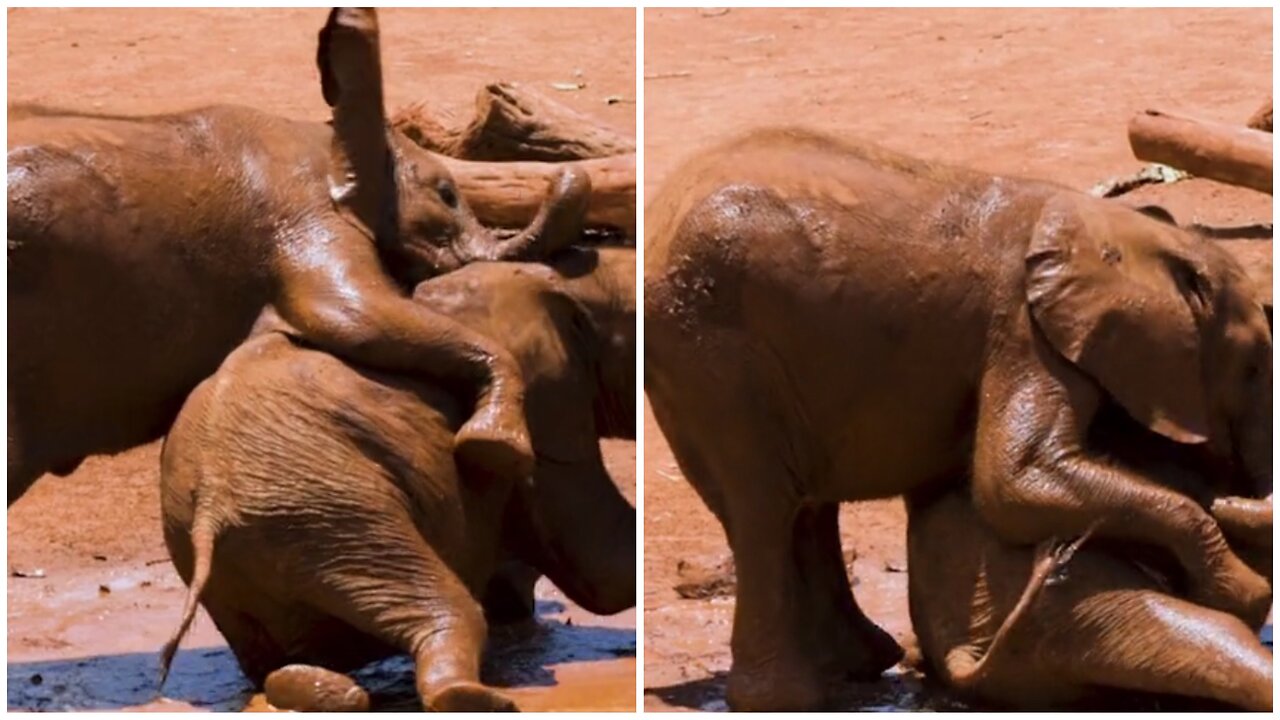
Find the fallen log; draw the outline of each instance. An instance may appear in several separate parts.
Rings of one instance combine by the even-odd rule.
[[[637,151],[634,141],[603,125],[597,121],[526,87],[505,83],[493,83],[482,88],[477,95],[474,118],[464,126],[451,128],[448,113],[434,112],[421,102],[402,109],[392,121],[393,126],[424,147],[438,153],[461,159],[484,161],[509,161],[524,160],[559,162],[633,154]]]
[[[1273,132],[1273,117],[1272,98],[1268,97],[1266,101],[1250,118],[1247,122],[1247,127],[1269,133]]]
[[[525,226],[533,219],[545,197],[549,178],[565,163],[523,162],[476,162],[441,156],[442,160],[452,174],[461,192],[481,223],[488,226],[508,228]],[[617,228],[629,238],[634,238],[636,221],[636,155],[630,154],[597,159],[577,161],[576,165],[587,172],[592,182],[592,194],[587,209],[586,222],[588,226]]]
[[[1130,123],[1128,133],[1130,145],[1136,158],[1171,166],[1201,177],[1272,193],[1272,135],[1253,129],[1180,117],[1153,110],[1148,110],[1135,116]]]

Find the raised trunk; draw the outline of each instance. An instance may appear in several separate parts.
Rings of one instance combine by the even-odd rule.
[[[608,476],[598,455],[595,461],[539,466],[537,488],[525,492],[523,502],[513,504],[519,508],[507,522],[515,543],[512,549],[544,573],[572,600],[590,612],[607,615],[617,613],[636,606],[635,555],[636,511],[621,494]]]

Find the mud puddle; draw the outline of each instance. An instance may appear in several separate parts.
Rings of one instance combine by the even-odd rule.
[[[177,620],[185,589],[166,562],[136,567],[72,572],[65,568],[41,578],[39,569],[18,570],[37,577],[9,577],[8,710],[262,711],[271,709],[241,676],[234,658],[207,617],[200,615],[184,648],[178,653],[162,697],[158,691],[158,651]],[[635,705],[636,645],[634,610],[608,618],[591,615],[571,604],[545,579],[538,585],[537,621],[495,629],[483,672],[484,681],[507,691],[523,710],[632,711]],[[415,711],[420,709],[413,685],[412,665],[407,657],[394,657],[358,671],[359,682],[371,690],[377,710]]]

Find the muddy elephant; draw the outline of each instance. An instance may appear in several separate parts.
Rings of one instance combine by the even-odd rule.
[[[1147,693],[1214,700],[1252,711],[1272,710],[1273,655],[1255,635],[1258,628],[1233,615],[1196,605],[1172,592],[1167,577],[1112,550],[1085,542],[1033,548],[1004,544],[987,528],[966,493],[952,489],[938,499],[909,505],[909,588],[912,623],[930,674],[969,696],[1002,706],[1041,710],[1112,704],[1118,694]],[[1219,505],[1237,510],[1254,504],[1248,515],[1264,515],[1270,536],[1270,506],[1258,501],[1224,498]],[[1248,553],[1259,548],[1233,543],[1246,557],[1258,557],[1256,568],[1271,572],[1270,538],[1264,552]],[[1227,534],[1243,529],[1223,523]],[[1045,587],[1055,573],[1062,579]]]
[[[578,238],[590,184],[584,172],[568,169],[553,179],[546,201],[530,228],[504,239],[479,226],[440,160],[388,128],[384,117],[377,23],[373,10],[334,10],[320,35],[318,58],[323,94],[333,111],[332,123],[297,122],[244,107],[222,106],[154,117],[111,117],[28,109],[10,113],[8,144],[8,494],[10,505],[44,472],[69,473],[86,455],[117,452],[163,435],[188,392],[244,339],[265,307],[274,308],[306,341],[369,367],[415,372],[452,381],[476,396],[476,412],[460,431],[457,448],[463,457],[520,475],[533,463],[521,411],[522,385],[514,359],[488,339],[407,299],[414,282],[479,259],[537,259]]]
[[[824,703],[826,680],[839,676],[874,677],[901,657],[901,648],[863,616],[850,591],[840,558],[836,508],[838,502],[893,496],[971,476],[974,508],[1003,542],[1025,544],[1078,534],[1097,521],[1099,537],[1150,544],[1172,554],[1189,578],[1191,601],[1256,620],[1268,612],[1269,584],[1231,551],[1212,517],[1193,501],[1158,484],[1144,467],[1115,468],[1086,449],[1092,421],[1104,408],[1120,407],[1154,434],[1205,447],[1249,496],[1271,492],[1271,335],[1256,291],[1237,262],[1210,241],[1123,206],[1048,183],[946,167],[799,129],[754,131],[701,154],[677,169],[648,207],[645,264],[645,385],[654,413],[682,471],[724,527],[739,575],[728,692],[731,707],[755,710],[809,708]]]
[[[1184,582],[1168,558],[1086,537],[1049,541],[1036,548],[1003,544],[981,519],[970,497],[957,487],[935,496],[927,492],[908,498],[909,609],[923,659],[933,676],[973,697],[1004,706],[1041,709],[1115,703],[1118,694],[1147,693],[1213,700],[1254,711],[1272,710],[1272,652],[1257,639],[1257,623],[1186,601]],[[1211,465],[1195,446],[1179,445],[1145,432],[1132,420],[1113,412],[1097,423],[1091,448],[1120,465],[1142,464],[1175,474],[1175,482],[1195,481],[1190,485],[1170,485],[1210,511],[1234,549],[1260,573],[1272,579],[1273,500],[1217,496]]]
[[[162,509],[165,540],[176,568],[191,588],[180,628],[163,653],[166,668],[200,600],[253,683],[265,687],[270,701],[307,709],[354,709],[368,700],[337,673],[399,651],[415,657],[417,690],[428,710],[510,709],[509,699],[479,684],[479,663],[487,632],[480,601],[498,562],[510,554],[547,575],[570,599],[596,614],[617,613],[635,604],[635,511],[609,479],[597,438],[635,435],[635,251],[604,248],[565,254],[553,266],[480,263],[418,285],[413,299],[502,343],[520,363],[528,388],[526,412],[538,463],[530,483],[498,476],[460,478],[449,447],[467,409],[443,384],[353,366],[275,331],[252,337],[190,395],[165,442],[162,454]]]

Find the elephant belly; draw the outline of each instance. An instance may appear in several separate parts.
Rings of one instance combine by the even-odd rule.
[[[779,296],[773,278],[743,288],[742,332],[748,339],[758,381],[775,387],[769,397],[791,419],[792,445],[811,455],[812,493],[825,500],[853,500],[893,496],[966,470],[976,421],[977,388],[982,376],[990,314],[987,299],[967,292],[958,281],[886,287],[889,260],[866,252],[860,261],[845,268],[839,281],[825,288],[802,284],[799,274],[789,279],[799,290]],[[815,266],[803,274],[811,279],[821,276]]]

